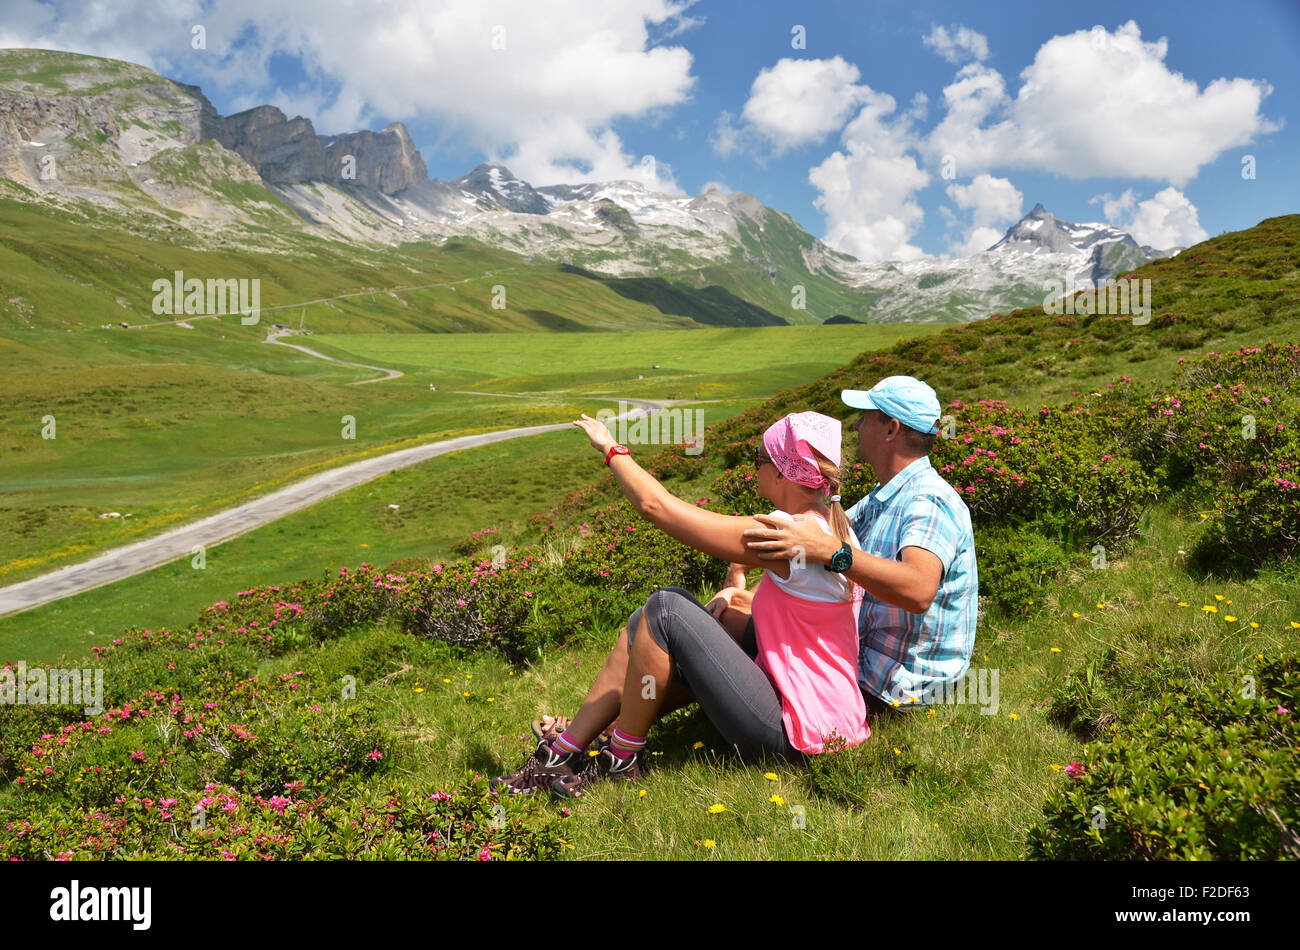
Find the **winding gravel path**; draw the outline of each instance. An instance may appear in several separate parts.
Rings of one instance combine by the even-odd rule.
[[[369,379],[357,381],[346,384],[353,386],[385,381],[401,377],[405,374],[398,370],[341,360],[318,352],[302,345],[282,342],[280,338],[286,336],[293,335],[295,331],[272,331],[264,342],[294,349],[307,355],[338,364],[373,370],[387,375]]]
[[[192,556],[195,546],[212,547],[387,473],[442,455],[506,440],[571,428],[570,422],[508,429],[429,443],[354,462],[318,474],[254,500],[169,531],[106,552],[91,559],[0,589],[0,616],[24,611],[144,572],[179,558]],[[664,409],[670,402],[626,399],[626,403],[638,407],[627,414]]]

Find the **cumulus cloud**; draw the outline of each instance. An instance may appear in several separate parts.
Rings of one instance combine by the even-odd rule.
[[[1107,194],[1095,196],[1090,203],[1101,203],[1107,222],[1130,233],[1139,243],[1161,249],[1195,244],[1206,239],[1208,234],[1199,223],[1197,209],[1184,194],[1171,186],[1157,193],[1150,199],[1139,201],[1131,188],[1127,189],[1116,199]]]
[[[813,205],[827,217],[827,232],[823,239],[830,246],[864,260],[910,260],[925,256],[923,251],[909,242],[925,216],[914,194],[929,183],[930,177],[909,151],[914,143],[908,114],[889,120],[897,107],[892,96],[875,92],[842,134],[842,149],[834,152],[810,171],[809,180],[820,192]]]
[[[739,119],[727,112],[722,112],[712,140],[716,152],[723,158],[743,149],[774,157],[794,148],[823,140],[829,134],[842,128],[855,109],[876,95],[867,85],[858,85],[860,74],[857,67],[837,56],[831,59],[781,59],[774,66],[762,69],[754,81]]]
[[[946,114],[927,139],[931,157],[954,156],[959,174],[966,175],[993,168],[1016,168],[1055,172],[1072,177],[1131,177],[1166,181],[1182,186],[1224,151],[1251,142],[1256,135],[1278,128],[1259,112],[1263,100],[1273,90],[1265,81],[1241,78],[1218,78],[1203,88],[1166,66],[1167,41],[1143,42],[1137,23],[1130,21],[1111,33],[1100,27],[1051,38],[1039,48],[1032,63],[1020,73],[1021,85],[1013,100],[1007,95],[1002,75],[980,62],[967,63],[944,91]]]
[[[436,122],[445,136],[481,150],[536,184],[642,176],[640,157],[627,153],[610,125],[616,118],[653,116],[686,101],[693,87],[692,56],[684,47],[656,44],[702,21],[683,15],[694,0],[555,0],[544,5],[527,0],[500,0],[488,6],[476,0],[389,0],[381,7],[344,0],[228,0],[209,6],[194,0],[122,0],[92,7],[60,0],[48,5],[22,0],[7,0],[3,40],[8,45],[52,47],[139,62],[163,72],[267,102],[273,93],[304,107],[323,133],[370,126],[381,118]],[[272,78],[271,63],[277,55],[297,60],[306,78],[305,88],[280,91]],[[207,50],[191,49],[191,26],[205,26]],[[681,191],[669,177],[653,183],[664,190]]]
[[[1120,222],[1129,219],[1136,204],[1137,197],[1133,189],[1129,188],[1116,198],[1107,193],[1095,196],[1089,200],[1090,204],[1101,204],[1105,221],[1116,226],[1121,226]]]
[[[959,256],[967,256],[987,249],[1001,239],[1006,228],[1020,218],[1023,206],[1023,195],[1008,179],[995,177],[983,172],[968,185],[953,183],[947,186],[946,192],[957,208],[969,213],[969,225],[962,241],[953,244],[952,251]],[[959,219],[954,215],[950,220],[954,223]]]
[[[953,26],[951,30],[940,25],[935,25],[927,36],[923,37],[923,44],[932,49],[942,57],[952,63],[956,64],[970,59],[981,61],[987,58],[989,54],[987,39],[984,35],[966,26]]]

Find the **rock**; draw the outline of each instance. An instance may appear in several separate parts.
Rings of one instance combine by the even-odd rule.
[[[223,118],[213,119],[210,130],[221,145],[237,153],[256,169],[264,181],[275,183],[294,183],[328,177],[329,170],[324,147],[310,120],[302,117],[288,119],[278,107],[264,105]]]

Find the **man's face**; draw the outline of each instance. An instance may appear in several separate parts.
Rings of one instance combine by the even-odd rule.
[[[887,444],[887,438],[895,421],[878,410],[864,410],[852,426],[858,433],[857,457],[862,461],[871,464],[875,467],[875,461]]]

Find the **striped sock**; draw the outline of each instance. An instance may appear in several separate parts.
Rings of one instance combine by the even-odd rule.
[[[631,735],[616,727],[609,746],[609,751],[616,757],[622,760],[628,759],[644,748],[646,744],[646,737]]]
[[[584,752],[585,746],[579,745],[573,738],[567,730],[563,734],[552,741],[552,747],[557,753],[564,754],[572,754]]]

